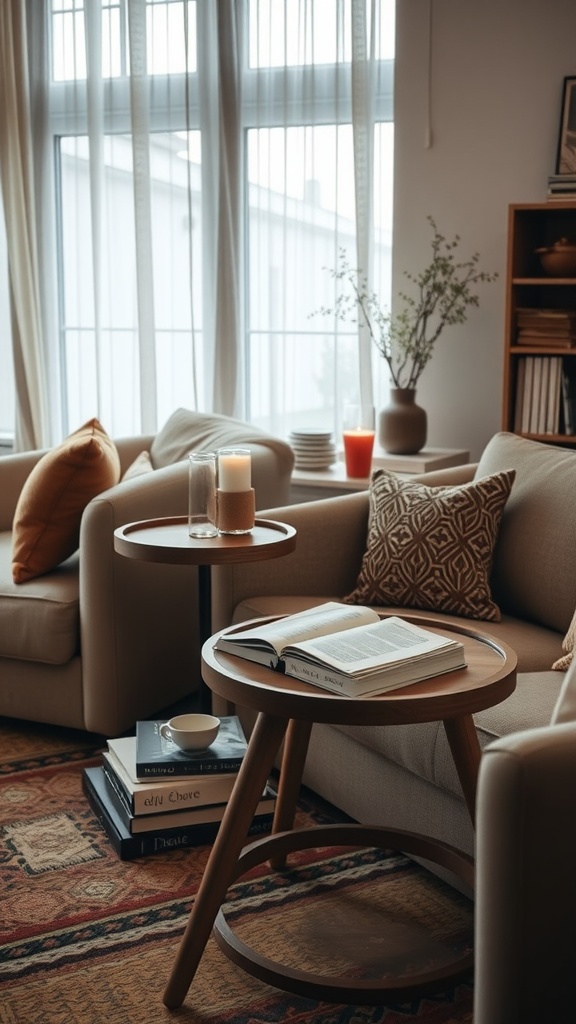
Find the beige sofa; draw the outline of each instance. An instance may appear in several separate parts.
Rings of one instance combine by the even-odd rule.
[[[518,653],[518,682],[516,691],[506,701],[477,715],[475,721],[482,747],[501,736],[549,724],[565,673],[550,668],[562,654],[562,643],[576,606],[576,453],[523,439],[511,434],[497,434],[488,445],[479,463],[428,475],[420,479],[430,485],[454,485],[513,468],[517,473],[501,522],[491,577],[492,593],[502,612],[501,622],[473,622],[474,626],[508,642]],[[304,780],[311,788],[356,819],[425,833],[472,853],[475,838],[441,723],[369,728],[317,725],[313,729]],[[298,531],[296,551],[277,562],[219,568],[213,578],[214,622],[221,626],[261,615],[291,612],[331,599],[339,599],[354,589],[366,543],[369,501],[366,493],[271,510],[266,515],[292,524]],[[464,620],[451,616],[440,616],[447,622]]]
[[[82,515],[79,550],[55,570],[18,586],[11,581],[12,527],[18,497],[29,473],[45,452],[35,451],[0,458],[0,714],[77,728],[112,737],[131,728],[137,719],[148,716],[197,689],[199,679],[197,568],[146,563],[123,557],[114,552],[113,530],[127,523],[150,518],[186,515],[188,499],[188,451],[242,443],[250,449],[257,509],[287,501],[294,455],[288,445],[247,424],[224,417],[203,415],[182,409],[176,411],[157,435],[116,440],[123,474],[143,451],[150,453],[149,471],[116,484],[90,501]]]

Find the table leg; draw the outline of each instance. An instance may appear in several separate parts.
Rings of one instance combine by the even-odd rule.
[[[211,933],[216,916],[234,876],[237,860],[245,843],[249,827],[273,765],[274,759],[287,729],[288,719],[260,713],[258,717],[235,785],[200,884],[164,995],[164,1004],[171,1009],[181,1006],[191,983]]]
[[[473,720],[472,715],[465,715],[444,720],[444,725],[449,744],[473,825],[475,824],[476,796],[477,783],[481,754],[481,750]]]
[[[211,565],[201,564],[198,567],[198,606],[199,628],[200,650],[208,638],[212,635],[211,592]],[[199,696],[200,712],[212,714],[212,692],[201,678],[199,688]]]
[[[312,726],[312,722],[296,720],[291,720],[287,731],[280,773],[278,796],[274,818],[273,833],[288,831],[293,828],[295,814],[304,767],[307,754]],[[269,863],[272,868],[278,870],[285,866],[285,856],[278,855],[271,857]]]

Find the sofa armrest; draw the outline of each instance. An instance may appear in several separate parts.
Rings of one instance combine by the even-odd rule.
[[[114,551],[114,530],[128,522],[187,514],[188,464],[183,462],[123,482],[104,492],[88,504],[82,519],[80,538],[80,618],[83,688],[86,729],[112,736],[134,724],[134,707],[158,708],[176,699],[174,681],[181,679],[181,697],[198,686],[197,573],[194,566],[153,564],[121,556]],[[170,696],[163,702],[162,694],[167,678],[170,682]]]
[[[574,823],[576,819],[576,794],[571,782],[576,772],[576,723],[527,730],[498,740],[485,749],[481,760],[477,807],[477,861],[474,1024],[540,1024],[543,1020],[566,1021],[573,1019],[573,970],[576,957],[576,898],[574,886]]]

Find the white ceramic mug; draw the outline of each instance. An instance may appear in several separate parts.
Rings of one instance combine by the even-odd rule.
[[[218,733],[220,725],[220,720],[214,716],[198,713],[196,714],[185,714],[176,716],[160,726],[160,734],[166,739],[170,740],[183,751],[193,751],[207,748],[215,739]]]

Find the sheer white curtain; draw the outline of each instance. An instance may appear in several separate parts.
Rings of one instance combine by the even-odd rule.
[[[180,405],[246,417],[282,435],[297,425],[337,427],[343,401],[356,396],[372,401],[374,359],[367,340],[331,316],[309,316],[321,306],[334,306],[334,282],[326,268],[336,267],[341,248],[367,273],[386,302],[390,277],[391,221],[393,0],[66,0],[26,0],[35,50],[50,56],[31,111],[36,169],[44,166],[38,222],[44,225],[37,264],[52,289],[40,298],[42,330],[32,331],[30,347],[38,364],[37,381],[47,381],[53,432],[64,433],[96,414],[114,436],[153,431]],[[33,374],[18,402],[39,409]],[[15,219],[6,225],[13,245],[24,229]],[[5,35],[0,46],[0,72],[10,66]],[[0,8],[21,6],[13,0],[0,0]]]
[[[16,397],[15,448],[25,449],[40,447],[48,443],[49,434],[45,363],[43,357],[40,275],[37,245],[38,220],[35,201],[31,118],[29,96],[28,34],[24,6],[14,0],[0,0],[0,177],[4,207],[9,270],[11,319],[13,346],[13,364]]]
[[[247,220],[249,264],[247,374],[251,414],[281,433],[302,425],[338,428],[340,412],[346,400],[374,401],[373,356],[367,336],[359,337],[356,325],[339,323],[333,316],[309,317],[314,310],[335,306],[335,283],[328,270],[337,268],[340,251],[345,250],[351,265],[361,267],[386,302],[389,292],[391,251],[392,161],[392,101],[393,5],[377,0],[304,0],[288,5],[265,0],[252,4],[245,104],[249,212]],[[372,198],[375,190],[381,199],[376,210]],[[277,17],[280,7],[291,17]]]

